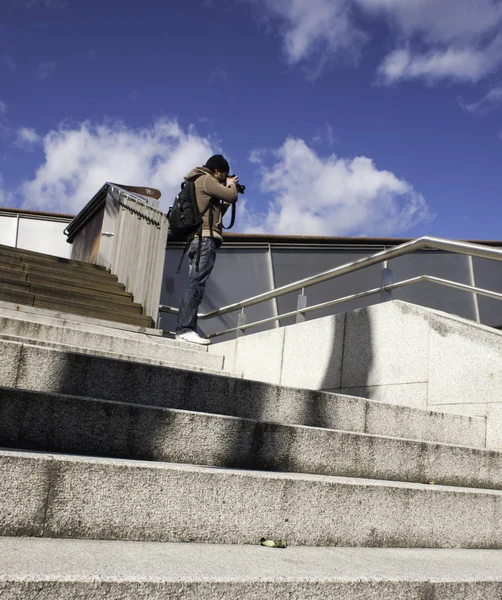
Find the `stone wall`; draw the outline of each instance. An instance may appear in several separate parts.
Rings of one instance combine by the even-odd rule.
[[[404,406],[487,418],[487,447],[502,449],[502,332],[455,316],[400,301],[393,301],[344,314],[336,315],[261,333],[244,336],[232,341],[213,345],[209,351],[225,355],[225,369],[242,372],[244,377],[289,386],[339,392]]]

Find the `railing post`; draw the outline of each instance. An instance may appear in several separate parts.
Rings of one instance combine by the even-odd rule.
[[[305,315],[301,311],[307,307],[307,302],[308,300],[306,295],[305,297],[305,288],[302,288],[302,293],[297,298],[297,309],[296,324],[307,321]]]
[[[246,316],[243,308],[241,311],[238,316],[237,325],[236,338],[242,337],[245,333],[245,331],[241,328],[246,325]]]
[[[393,271],[388,268],[388,261],[385,261],[383,264],[381,284],[381,302],[386,302],[392,300],[392,292],[385,289],[385,287],[393,283]]]

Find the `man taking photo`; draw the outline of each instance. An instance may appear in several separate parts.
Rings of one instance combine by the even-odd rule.
[[[187,253],[189,260],[189,278],[180,303],[176,332],[176,340],[205,345],[210,344],[210,339],[200,337],[197,333],[197,316],[198,308],[202,300],[206,284],[214,266],[216,257],[216,250],[222,245],[222,219],[229,204],[235,203],[238,198],[238,177],[228,177],[230,170],[229,164],[222,155],[212,155],[204,166],[193,169],[185,178],[186,181],[194,181],[196,200],[200,213],[204,216],[199,240],[199,233],[192,239]]]

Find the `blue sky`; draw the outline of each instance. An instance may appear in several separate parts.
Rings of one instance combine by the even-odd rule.
[[[0,8],[0,205],[76,214],[105,181],[157,187],[162,190],[162,209],[169,207],[184,174],[217,151],[226,155],[247,191],[240,199],[236,231],[315,235],[361,235],[418,237],[426,234],[452,238],[500,239],[502,174],[502,1],[495,0],[2,0]]]

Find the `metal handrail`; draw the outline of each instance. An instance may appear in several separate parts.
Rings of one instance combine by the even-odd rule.
[[[208,335],[209,338],[217,337],[242,331],[275,322],[275,321],[293,317],[299,313],[303,315],[307,313],[337,305],[342,303],[359,299],[381,293],[382,287],[354,294],[308,307],[271,317],[266,318],[249,324],[245,324],[212,334]],[[388,291],[423,282],[431,282],[461,290],[471,292],[495,299],[502,300],[502,294],[476,287],[447,280],[433,276],[423,275],[400,282],[393,283],[382,288]]]
[[[485,246],[467,242],[453,241],[435,237],[425,236],[400,245],[394,248],[384,250],[367,257],[342,265],[321,273],[280,287],[206,313],[199,314],[198,319],[207,319],[223,315],[312,286],[341,276],[356,271],[426,248],[439,250],[493,260],[502,261],[502,251]],[[178,309],[170,306],[160,305],[159,312],[178,313]],[[364,292],[348,299],[354,299],[383,291],[381,286],[377,291]],[[339,303],[340,300],[322,304],[322,307]],[[269,318],[267,322],[287,317],[282,316]],[[301,313],[309,312],[315,308],[309,306],[308,310],[302,308]],[[250,324],[232,330],[250,328]],[[288,317],[296,314],[300,311],[296,310],[292,313],[288,313]],[[450,286],[461,285],[449,282]],[[387,286],[383,289],[389,290],[392,286]]]

